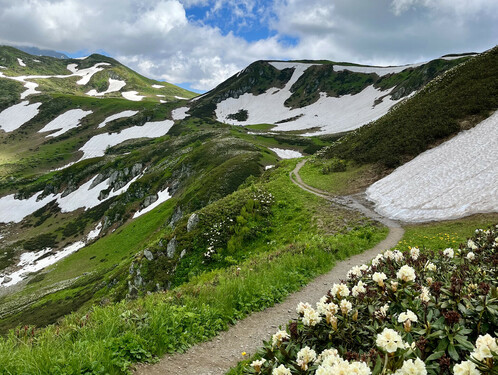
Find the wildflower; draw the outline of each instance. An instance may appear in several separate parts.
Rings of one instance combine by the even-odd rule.
[[[415,247],[410,249],[410,255],[413,260],[417,260],[420,255],[420,252],[419,248]]]
[[[287,340],[291,337],[290,336],[286,331],[280,330],[279,329],[272,337],[272,345],[273,347],[278,346],[280,346],[282,342]]]
[[[433,278],[431,277],[427,277],[426,279],[426,283],[427,282],[429,286],[432,285],[433,281]]]
[[[262,358],[263,359],[253,361],[250,365],[250,366],[254,368],[255,372],[258,373],[260,372],[263,365],[266,361],[266,359]]]
[[[375,272],[372,276],[372,280],[377,283],[380,287],[383,287],[384,285],[384,280],[388,277],[384,274],[386,273],[379,272]]]
[[[404,361],[403,365],[400,369],[395,372],[395,375],[427,375],[427,370],[426,370],[424,362],[418,358],[416,358],[414,362],[412,359],[411,359]]]
[[[486,358],[492,358],[493,356],[491,352],[498,353],[498,347],[496,339],[487,333],[485,336],[480,335],[476,341],[476,350],[470,355],[479,361],[481,361]]]
[[[428,288],[424,286],[422,287],[422,291],[418,298],[422,301],[422,302],[427,303],[430,301],[431,294],[430,293],[429,288]]]
[[[334,314],[328,313],[326,315],[326,319],[327,323],[331,325],[334,330],[337,330],[337,324],[338,320],[336,316]]]
[[[396,292],[398,287],[398,282],[392,281],[391,282],[391,288],[393,292]]]
[[[473,362],[469,361],[464,361],[459,364],[456,364],[453,368],[454,375],[479,375],[480,373],[481,372],[477,370],[476,366]]]
[[[343,315],[347,315],[352,309],[352,303],[346,300],[342,300],[340,304],[340,308]]]
[[[297,353],[297,362],[298,366],[300,366],[302,370],[306,371],[308,368],[308,364],[315,361],[317,357],[315,351],[307,346],[303,348]]]
[[[337,349],[331,348],[332,349],[327,349],[323,351],[322,352],[318,357],[315,363],[321,363],[328,358],[339,359],[339,354]]]
[[[454,250],[452,248],[448,248],[443,251],[443,255],[451,259],[452,258],[454,257]]]
[[[241,356],[245,356],[248,354],[245,352],[240,353],[243,355]]]
[[[395,330],[387,328],[383,329],[382,333],[378,334],[376,340],[376,345],[381,349],[389,353],[393,353],[400,349],[404,348],[404,344],[401,337]]]
[[[382,254],[378,254],[372,261],[372,265],[375,267],[377,267],[384,258]]]
[[[466,257],[469,261],[471,261],[475,259],[475,254],[473,252],[469,252]]]
[[[479,249],[478,248],[474,241],[470,239],[469,239],[467,243],[467,247],[473,250]]]
[[[407,282],[414,281],[416,278],[415,272],[413,268],[407,265],[405,265],[401,267],[397,273],[397,278],[403,281]]]
[[[437,269],[436,265],[431,262],[428,262],[425,266],[424,268],[429,271],[436,271]]]
[[[406,332],[410,332],[411,330],[411,323],[413,322],[417,322],[418,320],[417,316],[410,310],[408,309],[407,311],[400,314],[398,318],[398,322],[403,324],[404,328]]]
[[[273,368],[272,375],[291,375],[291,371],[282,364],[278,367],[274,369]]]
[[[392,259],[390,260],[394,259],[394,253],[390,250],[386,250],[383,255],[384,255],[385,260],[386,259]]]
[[[364,287],[364,283],[360,280],[352,289],[352,294],[354,297],[358,297],[359,294],[366,293],[366,288]]]
[[[314,326],[320,322],[321,318],[318,313],[312,308],[310,308],[305,310],[303,318],[303,324],[306,326]]]
[[[308,303],[306,303],[300,302],[297,306],[296,311],[298,314],[303,315],[306,310],[313,307]]]
[[[342,284],[334,284],[330,291],[330,293],[334,296],[338,298],[346,297],[350,295],[350,292],[348,287],[347,286],[347,285],[340,283]]]
[[[393,251],[393,257],[395,261],[400,262],[405,259],[404,258],[403,253],[396,249],[396,250]]]
[[[348,270],[347,277],[348,279],[352,279],[356,277],[361,277],[362,273],[362,271],[359,266],[353,266],[349,272]]]

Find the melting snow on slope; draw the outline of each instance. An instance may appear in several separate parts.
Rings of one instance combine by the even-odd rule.
[[[390,74],[399,73],[406,69],[411,68],[415,68],[422,65],[426,64],[426,62],[422,62],[420,63],[401,66],[378,67],[372,66],[373,67],[365,66],[355,66],[337,65],[333,65],[333,71],[342,71],[347,70],[352,72],[369,74],[374,73],[381,77],[385,75]]]
[[[161,88],[166,87],[163,85],[154,84],[150,87],[158,89]]]
[[[450,140],[433,149],[426,151],[371,186],[367,191],[367,196],[375,202],[377,211],[390,218],[412,222],[453,219],[476,213],[493,212],[498,211],[498,111],[471,130],[462,132]]]
[[[92,230],[88,233],[87,238],[87,242],[91,241],[97,238],[99,235],[102,229],[102,222],[99,222],[97,226]]]
[[[26,278],[28,274],[39,271],[55,263],[65,257],[77,251],[85,246],[85,242],[81,241],[78,241],[66,247],[60,251],[49,256],[43,257],[45,255],[51,252],[50,248],[34,253],[25,253],[21,255],[21,259],[18,265],[22,267],[21,269],[9,275],[0,278],[0,286],[6,287],[14,285]],[[4,282],[7,277],[11,279],[9,282]]]
[[[109,85],[107,89],[103,92],[98,92],[94,89],[93,89],[86,93],[87,95],[92,96],[102,96],[108,93],[116,92],[120,90],[127,85],[125,81],[117,80],[109,78]]]
[[[166,190],[158,192],[157,194],[158,198],[156,201],[140,211],[135,212],[133,218],[136,218],[146,213],[151,211],[158,206],[166,201],[172,197],[169,193],[169,188],[166,189]]]
[[[153,122],[148,122],[142,126],[136,126],[121,130],[121,133],[106,133],[97,135],[91,138],[80,150],[84,152],[83,157],[79,160],[103,156],[107,147],[112,147],[130,139],[147,138],[154,138],[162,136],[166,134],[174,124],[174,122],[170,120],[163,120],[165,121]]]
[[[272,130],[279,131],[291,131],[308,129],[320,126],[320,131],[314,135],[321,133],[336,133],[355,129],[382,116],[397,102],[386,97],[382,102],[374,106],[375,100],[387,95],[389,91],[382,91],[370,86],[355,95],[345,95],[339,98],[329,97],[324,93],[320,93],[320,97],[317,102],[302,108],[291,109],[284,106],[284,102],[292,95],[290,89],[307,68],[314,64],[272,62],[271,64],[278,69],[295,68],[292,77],[283,89],[272,88],[260,95],[255,95],[248,93],[241,95],[238,99],[229,98],[219,103],[216,109],[216,115],[219,121],[236,125],[248,125],[266,123],[275,124],[282,121]],[[231,114],[236,113],[241,109],[248,110],[248,120],[242,122],[227,118]]]
[[[122,95],[125,99],[133,101],[140,101],[146,96],[140,96],[137,91],[128,91],[126,92],[122,92]]]
[[[103,122],[98,125],[98,128],[101,128],[106,126],[109,122],[119,119],[133,116],[138,113],[138,111],[126,110],[121,112],[110,116],[106,118]]]
[[[79,109],[72,109],[60,115],[42,128],[38,133],[51,131],[56,130],[60,130],[45,137],[56,137],[70,130],[79,126],[82,119],[92,113],[92,110],[86,111]]]
[[[37,103],[29,104],[29,101],[24,101],[6,109],[0,113],[0,128],[6,132],[11,132],[17,129],[33,118],[39,113],[38,109],[42,103]]]
[[[182,120],[189,116],[187,113],[188,112],[190,108],[188,107],[181,107],[173,110],[171,114],[174,121],[175,120]]]
[[[293,150],[288,149],[272,148],[268,148],[272,151],[276,153],[279,158],[284,159],[288,159],[299,158],[303,156],[300,152]]]
[[[36,199],[43,192],[41,191],[27,199],[19,200],[14,198],[15,194],[8,195],[0,198],[0,222],[6,223],[10,222],[19,223],[25,217],[36,211],[56,198],[52,195],[48,196],[40,200]]]
[[[173,96],[177,99],[182,100],[188,100],[188,98],[177,96]]]
[[[17,59],[17,60],[20,66],[22,67],[26,67],[26,65],[23,61],[22,59],[18,58]]]

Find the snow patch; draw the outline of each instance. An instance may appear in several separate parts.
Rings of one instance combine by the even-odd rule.
[[[182,100],[188,100],[188,98],[177,96],[173,96],[177,99]]]
[[[40,60],[34,59],[33,60],[34,62],[38,63],[42,62]]]
[[[288,159],[299,158],[303,156],[300,152],[293,150],[287,149],[273,148],[269,148],[269,149],[277,154],[277,156],[281,158],[282,159]]]
[[[102,229],[102,222],[99,222],[97,226],[92,230],[88,233],[87,238],[87,242],[91,241],[98,237]]]
[[[374,73],[381,77],[385,75],[399,73],[409,68],[415,68],[423,65],[428,62],[421,62],[421,63],[399,66],[380,67],[374,66],[355,66],[337,65],[333,65],[333,70],[338,72],[346,70],[357,73],[361,73],[370,74]]]
[[[165,87],[164,85],[153,84],[151,87],[157,89],[159,89]]]
[[[435,148],[424,152],[411,161],[398,168],[394,172],[375,183],[367,189],[367,197],[376,204],[376,211],[393,219],[411,222],[418,222],[453,219],[477,213],[494,212],[498,211],[498,111],[471,130],[461,132],[457,136]]]
[[[135,212],[133,218],[136,218],[146,213],[151,211],[158,206],[166,201],[172,197],[169,193],[169,188],[165,189],[167,190],[160,191],[157,193],[158,199],[153,203],[140,211]]]
[[[173,120],[182,120],[189,116],[187,113],[188,112],[190,108],[188,107],[181,107],[173,110],[171,113]]]
[[[164,95],[155,95],[158,97],[163,98],[166,96]]]
[[[122,95],[125,99],[133,101],[140,101],[146,96],[140,96],[137,91],[128,91],[126,92],[122,92]]]
[[[80,124],[80,120],[92,113],[92,110],[86,111],[79,109],[74,109],[66,112],[60,115],[42,128],[42,129],[38,131],[39,133],[52,131],[54,130],[58,130],[57,132],[47,135],[46,138],[51,137],[56,137],[63,134],[71,129],[78,127]]]
[[[98,125],[98,128],[102,128],[106,126],[109,122],[122,118],[130,117],[133,116],[138,113],[138,111],[126,110],[121,112],[110,116],[106,118],[103,122]]]
[[[8,69],[4,66],[1,66],[0,64],[0,69]]]
[[[97,63],[92,67],[80,70],[76,69],[78,68],[73,67],[73,71],[74,75],[80,76],[82,77],[79,81],[75,82],[79,85],[84,85],[88,84],[93,75],[103,70],[102,66],[112,65],[108,63]],[[74,64],[69,64],[72,65],[76,65]],[[68,68],[69,70],[69,65]]]
[[[86,93],[87,95],[92,96],[102,96],[108,93],[116,92],[122,89],[122,88],[126,86],[126,82],[125,81],[117,80],[109,78],[109,84],[108,89],[103,92],[98,92],[94,89],[93,89]]]
[[[19,128],[27,122],[36,116],[39,112],[38,108],[40,107],[42,103],[36,103],[30,104],[27,100],[12,106],[6,109],[0,113],[0,128],[6,132],[11,132]]]
[[[26,67],[26,65],[23,61],[22,59],[18,58],[17,59],[17,60],[20,66],[22,67]]]
[[[119,133],[106,133],[97,135],[91,138],[80,150],[84,152],[83,156],[80,160],[96,157],[104,156],[106,149],[119,144],[129,139],[148,138],[154,138],[162,136],[166,134],[174,124],[174,122],[170,120],[163,120],[165,121],[153,122],[148,122],[142,126],[136,126],[124,129]]]
[[[29,198],[21,200],[14,198],[15,194],[8,195],[0,198],[0,222],[6,223],[11,222],[18,223],[26,217],[44,206],[55,199],[57,199],[52,195],[39,200],[36,198],[44,191],[39,191]]]
[[[158,101],[162,104],[168,102],[166,101],[161,99]]]

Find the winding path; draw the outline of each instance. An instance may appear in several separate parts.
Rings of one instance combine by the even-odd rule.
[[[297,317],[295,309],[300,301],[314,303],[324,296],[334,283],[338,283],[354,265],[360,265],[367,262],[383,250],[396,246],[403,236],[404,230],[399,224],[383,217],[361,204],[357,198],[351,196],[341,197],[334,197],[325,192],[305,184],[299,175],[299,170],[304,165],[305,160],[300,162],[290,174],[292,182],[309,192],[336,204],[360,211],[365,215],[381,222],[389,228],[388,237],[371,249],[342,261],[338,262],[331,271],[315,279],[301,290],[288,296],[285,301],[263,311],[254,313],[218,335],[212,341],[201,343],[190,348],[187,352],[180,354],[166,355],[155,365],[138,365],[135,375],[220,375],[225,373],[239,361],[243,359],[242,352],[246,352],[249,357],[262,345],[262,339],[267,339],[276,331],[279,326],[284,326],[291,319]]]

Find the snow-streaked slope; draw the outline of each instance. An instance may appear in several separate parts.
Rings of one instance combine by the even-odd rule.
[[[27,199],[19,200],[14,198],[15,194],[13,194],[0,198],[0,223],[6,223],[11,222],[18,223],[25,217],[36,211],[55,199],[57,199],[52,195],[39,200],[37,198],[43,192],[41,191]]]
[[[188,107],[181,107],[173,110],[171,114],[174,121],[175,120],[182,120],[189,116],[187,113],[188,112],[190,108]]]
[[[125,92],[122,92],[122,96],[126,99],[132,101],[141,101],[145,96],[138,95],[138,92],[136,91],[129,91]]]
[[[133,116],[139,112],[137,111],[130,110],[126,110],[110,116],[106,118],[103,122],[98,125],[98,128],[101,128],[106,126],[109,122],[119,119]]]
[[[30,274],[39,271],[57,262],[63,258],[77,251],[85,246],[85,242],[81,241],[78,241],[66,247],[60,251],[48,256],[43,256],[51,252],[50,248],[33,253],[26,253],[22,254],[18,265],[20,269],[10,274],[0,278],[0,287],[6,287],[14,285],[26,278]],[[6,277],[12,278],[9,282],[3,282]]]
[[[471,130],[462,132],[450,140],[433,149],[426,151],[371,186],[367,191],[367,195],[375,204],[378,212],[391,218],[411,222],[453,219],[476,213],[498,212],[498,111]]]
[[[102,96],[108,93],[116,92],[119,91],[126,86],[126,82],[125,81],[117,80],[109,78],[109,84],[108,89],[102,92],[98,92],[94,89],[93,89],[86,93],[87,95],[92,96]]]
[[[219,121],[236,125],[251,125],[265,123],[276,124],[275,131],[288,131],[303,130],[317,127],[322,128],[317,132],[313,132],[314,135],[322,133],[335,133],[352,130],[360,127],[365,124],[382,116],[397,102],[386,97],[379,104],[373,105],[376,100],[388,94],[389,91],[382,91],[373,87],[369,86],[356,95],[345,95],[341,97],[329,97],[324,93],[320,93],[320,98],[314,103],[306,107],[293,109],[284,106],[284,102],[292,95],[290,88],[312,64],[275,62],[270,62],[276,69],[295,68],[292,77],[283,89],[272,88],[260,95],[255,95],[248,93],[241,95],[238,99],[229,98],[219,103],[215,112]],[[248,110],[248,118],[245,122],[229,119],[228,115],[236,113],[241,109]]]
[[[270,150],[276,153],[279,158],[284,159],[288,159],[299,158],[303,156],[300,152],[294,150],[286,149],[274,148],[270,148]]]
[[[26,65],[23,61],[22,59],[18,58],[17,57],[18,64],[22,67],[26,67]]]
[[[71,129],[78,127],[80,124],[80,120],[92,113],[92,110],[86,111],[79,109],[72,109],[60,115],[42,128],[39,132],[47,132],[56,130],[60,130],[56,132],[46,135],[46,137],[56,137],[63,134]]]
[[[371,66],[373,67],[367,66],[357,66],[337,65],[333,65],[333,71],[342,71],[347,70],[352,72],[369,74],[374,73],[381,77],[388,74],[392,74],[399,73],[406,69],[411,68],[415,68],[422,65],[426,64],[426,62],[422,62],[420,63],[401,66],[377,67]]]
[[[80,150],[84,152],[83,157],[79,160],[103,156],[107,147],[112,147],[130,139],[147,138],[154,138],[162,136],[166,134],[174,124],[174,122],[170,120],[163,120],[165,121],[153,122],[148,122],[142,126],[136,126],[124,129],[119,133],[106,133],[97,135],[91,138]]]
[[[167,188],[167,189],[163,191],[159,191],[157,194],[158,198],[156,201],[140,211],[135,212],[133,218],[136,218],[146,213],[151,211],[158,206],[166,201],[172,197],[169,193],[169,188]]]
[[[164,85],[163,85],[154,84],[150,86],[153,88],[158,89],[165,87]]]
[[[0,128],[6,132],[11,132],[19,128],[27,122],[36,116],[39,112],[38,108],[40,107],[42,103],[37,103],[29,104],[29,101],[24,101],[6,109],[0,113]]]

